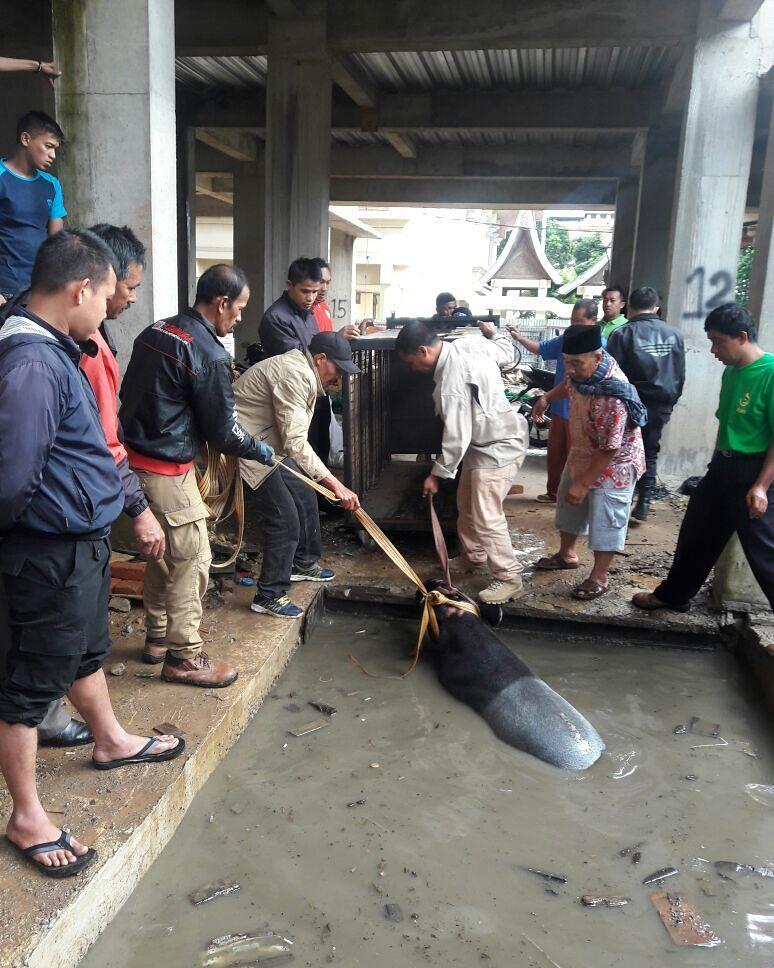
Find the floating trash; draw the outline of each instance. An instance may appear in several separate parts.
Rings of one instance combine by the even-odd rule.
[[[581,896],[580,900],[583,905],[587,907],[623,907],[631,902],[631,898],[620,896],[603,896],[587,894]]]
[[[756,784],[746,784],[745,789],[750,797],[757,802],[765,806],[774,807],[774,786],[770,785]]]
[[[240,885],[232,881],[221,880],[201,887],[190,895],[190,900],[194,905],[198,905],[206,903],[216,898],[232,894],[240,890]]]
[[[659,870],[646,877],[642,880],[643,885],[648,885],[662,881],[679,873],[677,869],[673,867],[668,867]]]
[[[405,919],[400,905],[393,903],[388,903],[384,905],[384,915],[387,920],[393,923],[400,923]]]
[[[567,883],[567,877],[561,874],[557,874],[537,869],[526,867],[522,867],[521,869],[550,881],[564,884]]]
[[[713,933],[709,926],[690,903],[680,895],[658,892],[652,892],[650,897],[657,910],[666,929],[675,944],[685,946],[715,947],[723,943],[721,939]]]
[[[296,737],[301,737],[308,734],[326,727],[331,724],[326,720],[319,719],[307,723],[295,729],[292,729],[287,732]]]
[[[338,712],[336,708],[319,700],[309,701],[309,705],[324,714],[330,717],[334,716]]]
[[[774,877],[774,868],[770,867],[758,867],[751,865],[727,861],[716,861],[714,864],[715,871],[724,879],[731,879],[735,876],[743,876],[757,875],[763,877]]]
[[[273,968],[290,962],[293,958],[293,941],[271,931],[257,933],[231,934],[212,939],[201,957],[202,968],[231,968],[238,965],[257,965],[270,964]]]

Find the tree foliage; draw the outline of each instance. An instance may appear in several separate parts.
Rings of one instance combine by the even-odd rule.
[[[755,251],[754,246],[746,246],[740,250],[738,261],[735,300],[739,305],[746,306],[748,301],[750,276]]]
[[[607,248],[603,242],[599,233],[595,233],[579,237],[573,241],[572,252],[574,266],[576,273],[580,273],[598,261],[604,254]]]
[[[568,230],[563,226],[550,219],[547,224],[545,246],[546,255],[550,261],[560,272],[572,266],[573,254],[573,245]]]

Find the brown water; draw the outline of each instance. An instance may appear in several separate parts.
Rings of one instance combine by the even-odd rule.
[[[699,653],[506,633],[501,635],[546,681],[589,717],[607,743],[608,751],[587,774],[565,774],[499,742],[480,717],[445,694],[428,662],[404,681],[368,679],[345,661],[351,651],[373,669],[397,669],[417,627],[397,621],[338,615],[326,617],[311,642],[303,646],[248,730],[198,796],[174,838],[125,907],[82,963],[82,968],[197,968],[208,940],[228,933],[274,931],[293,941],[294,965],[369,968],[436,966],[600,968],[675,965],[774,966],[774,879],[755,876],[722,880],[711,866],[718,859],[761,865],[774,863],[774,806],[752,800],[745,786],[774,783],[774,752],[770,728],[734,659],[723,653]],[[685,894],[724,942],[717,949],[675,947],[654,910],[642,878],[671,864],[681,871],[660,888]],[[326,728],[297,739],[287,731],[322,715],[305,703],[319,698],[339,709]],[[240,883],[241,890],[194,908],[188,894],[220,878]],[[577,899],[584,893],[624,895],[632,902],[618,909],[584,908]],[[673,731],[693,715],[721,726],[721,739]],[[523,871],[528,866],[566,876],[566,885]],[[385,904],[398,904],[404,920],[395,924],[385,918]],[[639,864],[619,851],[641,842]]]

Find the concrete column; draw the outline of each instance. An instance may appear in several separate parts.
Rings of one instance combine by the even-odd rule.
[[[272,240],[265,252],[266,299],[270,302],[284,290],[288,264],[299,256],[328,256],[328,213],[330,189],[331,95],[331,64],[326,41],[325,4],[322,0],[310,0],[304,20],[270,18],[267,89],[266,146],[266,197],[265,238]]]
[[[748,308],[759,325],[761,339],[766,349],[774,348],[774,244],[772,244],[772,234],[774,230],[774,108],[772,108],[759,209],[759,218],[756,232],[754,261],[751,272],[748,302]]]
[[[250,284],[250,299],[236,333],[240,349],[237,353],[237,359],[242,359],[245,347],[258,340],[258,327],[266,306],[276,297],[266,295],[264,289],[264,242],[265,196],[264,164],[262,157],[259,161],[235,165],[234,173],[234,264],[246,271]]]
[[[639,210],[631,284],[633,289],[645,285],[652,286],[663,296],[666,287],[668,246],[672,219],[679,150],[679,132],[674,125],[665,124],[649,129],[642,172]]]
[[[709,353],[703,323],[710,309],[734,299],[738,256],[753,145],[758,91],[758,45],[750,36],[750,26],[714,22],[707,5],[701,5],[699,35],[694,51],[689,95],[684,115],[675,209],[669,251],[669,275],[665,304],[666,318],[684,332],[687,357],[687,380],[684,394],[667,428],[662,447],[662,473],[679,476],[700,473],[713,449],[717,427],[709,417],[717,398],[722,368]]]
[[[352,316],[354,303],[354,276],[353,253],[355,237],[332,227],[330,233],[330,261],[332,280],[328,301],[334,321],[334,329],[339,329],[353,322]]]
[[[630,292],[637,231],[641,178],[626,178],[619,181],[617,190],[613,241],[608,279],[609,284],[624,285]]]
[[[178,261],[178,297],[180,307],[193,305],[196,286],[196,151],[195,128],[184,123],[178,123],[177,134],[177,175]]]
[[[150,322],[176,311],[178,303],[174,15],[174,0],[128,0],[108,4],[101,0],[53,0],[54,58],[64,72],[56,87],[58,117],[69,139],[60,170],[72,224],[87,225],[98,221],[130,226],[148,248],[148,265],[136,306],[114,330],[122,361],[127,361],[134,336]]]

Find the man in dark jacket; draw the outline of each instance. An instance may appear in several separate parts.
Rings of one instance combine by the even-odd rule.
[[[90,232],[60,232],[42,243],[34,264],[28,305],[7,319],[0,332],[0,565],[8,606],[11,640],[0,690],[0,766],[14,805],[6,830],[7,837],[40,872],[59,877],[79,873],[96,855],[52,823],[40,803],[35,784],[36,730],[50,703],[67,694],[86,721],[95,739],[93,762],[100,768],[172,758],[184,750],[184,742],[168,735],[152,739],[128,734],[117,722],[110,703],[102,667],[110,648],[108,615],[110,527],[124,506],[124,493],[114,459],[108,449],[91,387],[79,366],[81,351],[106,315],[106,301],[116,285],[110,249]]]
[[[682,333],[659,318],[659,296],[654,288],[646,286],[634,290],[629,297],[629,323],[612,332],[607,347],[608,353],[613,356],[637,391],[648,412],[648,421],[642,432],[647,468],[638,485],[638,499],[632,517],[639,521],[646,521],[656,481],[657,461],[662,433],[683,390],[685,375],[685,351]]]
[[[162,679],[204,687],[229,686],[237,677],[237,671],[225,661],[211,659],[201,648],[202,600],[208,584],[211,558],[206,522],[209,513],[198,491],[193,462],[205,442],[219,453],[270,464],[274,458],[272,449],[246,432],[238,423],[234,401],[230,357],[217,338],[231,333],[248,301],[249,289],[244,271],[224,263],[210,268],[199,278],[194,308],[150,326],[137,337],[122,386],[120,418],[130,465],[139,478],[152,509],[165,531],[166,545],[163,563],[148,561],[144,586],[144,605],[148,619],[143,661],[163,664]]]

